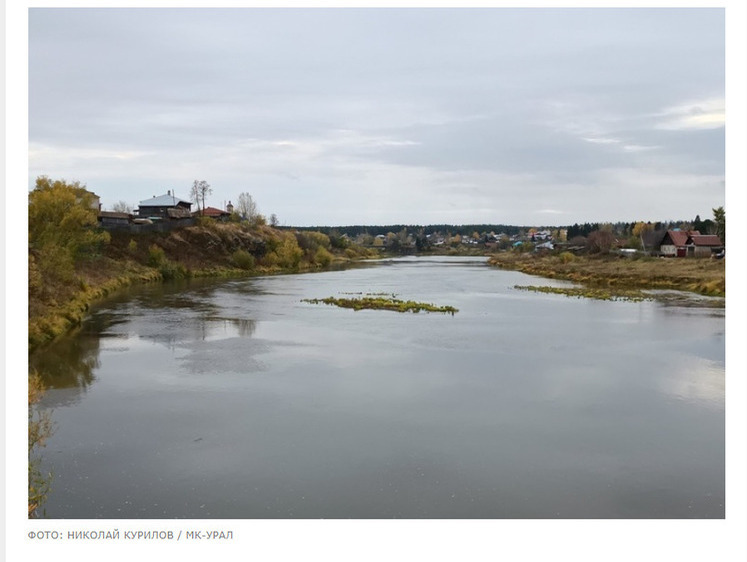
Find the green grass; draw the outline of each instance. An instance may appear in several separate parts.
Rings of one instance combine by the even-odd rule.
[[[422,311],[427,312],[436,312],[454,315],[459,310],[451,306],[439,306],[429,303],[418,302],[410,300],[405,301],[394,297],[395,296],[385,298],[381,296],[376,296],[370,295],[357,298],[342,298],[330,297],[322,299],[303,299],[303,302],[307,302],[313,304],[323,304],[332,305],[344,308],[349,308],[357,311],[365,309],[376,310],[389,310],[399,312],[409,312],[418,313]]]
[[[561,294],[569,297],[584,298],[589,298],[598,300],[621,301],[634,301],[653,300],[653,297],[645,295],[642,291],[634,289],[619,289],[611,290],[602,288],[580,287],[560,287],[538,286],[523,286],[515,285],[515,289],[545,293],[554,294]]]

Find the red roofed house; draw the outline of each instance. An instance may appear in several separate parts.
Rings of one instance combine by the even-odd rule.
[[[713,254],[721,251],[724,247],[723,243],[717,235],[701,235],[699,231],[690,231],[668,230],[662,240],[660,248],[661,253],[665,256],[676,257],[709,257]]]
[[[697,257],[710,257],[714,254],[720,252],[725,246],[717,235],[702,235],[692,234],[688,237],[687,244],[687,255]]]
[[[688,240],[691,235],[700,235],[699,231],[668,230],[661,242],[660,249],[661,253],[665,256],[674,257],[687,257],[687,244]]]
[[[229,219],[231,214],[230,212],[212,207],[207,207],[200,212],[196,212],[195,215],[200,215],[202,216],[214,218],[214,219],[224,221]]]

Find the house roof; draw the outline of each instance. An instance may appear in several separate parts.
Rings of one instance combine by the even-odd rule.
[[[643,233],[643,242],[645,246],[650,247],[655,246],[659,246],[663,240],[665,236],[667,231],[663,230],[656,230]]]
[[[202,210],[202,215],[210,217],[214,217],[227,216],[231,214],[227,211],[223,210],[212,207],[207,207]]]
[[[191,202],[182,200],[173,195],[166,194],[156,197],[155,195],[153,198],[144,200],[139,202],[139,207],[168,207],[172,206],[174,207],[180,204],[186,204],[192,206]]]
[[[672,230],[668,230],[664,238],[668,236],[671,240],[674,246],[686,246],[688,239],[691,235],[700,235],[699,231],[690,231]],[[662,240],[662,244],[666,241]]]
[[[719,247],[723,245],[721,239],[716,235],[691,235],[690,238],[691,242],[696,246],[704,246]]]

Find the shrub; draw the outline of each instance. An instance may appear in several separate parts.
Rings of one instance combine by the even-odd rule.
[[[288,234],[283,239],[275,251],[278,259],[278,265],[284,268],[294,269],[298,267],[303,256],[303,250],[298,245],[295,236]]]
[[[187,277],[188,273],[185,267],[181,264],[172,262],[165,259],[163,263],[160,265],[159,270],[164,280],[183,279]]]
[[[333,255],[329,251],[322,247],[319,247],[316,252],[314,256],[314,262],[324,267],[329,266],[333,259]]]
[[[298,244],[303,250],[312,252],[316,252],[317,248],[322,247],[329,250],[331,246],[330,238],[324,233],[312,231],[300,231],[295,233],[296,239]]]
[[[204,216],[198,216],[196,220],[197,225],[213,231],[217,230],[217,223],[212,217]]]
[[[562,263],[569,263],[575,260],[576,256],[572,253],[567,251],[565,251],[561,253],[560,252],[559,257]]]
[[[255,227],[265,226],[267,223],[267,221],[264,215],[258,214],[251,219],[249,221],[250,226]]]
[[[159,268],[166,260],[164,249],[154,244],[149,247],[148,260],[148,265],[152,267]]]
[[[254,268],[255,264],[255,260],[253,256],[243,249],[240,249],[235,251],[232,255],[232,259],[236,266],[244,270],[250,270]]]
[[[130,253],[134,254],[137,250],[137,242],[133,239],[131,239],[128,245],[128,249]]]
[[[274,267],[278,265],[279,261],[277,254],[273,250],[265,254],[262,258],[262,264],[267,267]]]

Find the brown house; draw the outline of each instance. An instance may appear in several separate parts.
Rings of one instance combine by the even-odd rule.
[[[700,235],[699,231],[668,230],[661,241],[660,250],[662,255],[672,257],[687,257],[687,244],[688,240],[691,235]]]
[[[165,195],[155,196],[151,199],[140,201],[138,211],[139,218],[155,218],[166,219],[187,218],[191,218],[191,202],[182,200],[178,198],[169,191]]]
[[[231,213],[227,211],[218,209],[213,207],[206,207],[206,208],[193,214],[196,216],[203,216],[212,218],[218,220],[225,221],[229,219]]]
[[[99,211],[98,216],[99,225],[105,228],[109,227],[126,226],[130,224],[132,217],[130,214],[126,213],[106,211]]]
[[[662,240],[660,248],[662,255],[673,257],[708,257],[723,250],[724,246],[718,235],[703,235],[698,231],[690,231],[668,230]]]
[[[723,243],[717,235],[693,235],[695,234],[689,236],[686,245],[687,256],[700,257],[710,257],[724,249]]]

